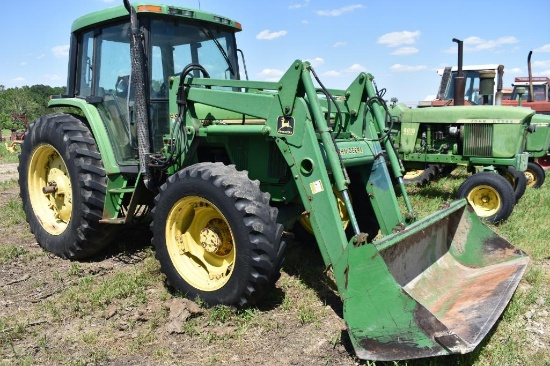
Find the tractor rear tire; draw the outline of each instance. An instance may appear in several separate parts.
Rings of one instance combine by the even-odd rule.
[[[516,197],[516,204],[524,194],[526,190],[527,185],[527,181],[524,172],[520,172],[511,166],[510,166],[505,170],[499,170],[499,172],[511,185],[514,191],[515,199]]]
[[[526,171],[524,172],[527,182],[527,186],[533,188],[537,188],[541,187],[545,180],[545,172],[543,168],[538,164],[534,162],[529,162]]]
[[[496,224],[507,219],[511,214],[516,201],[513,188],[507,180],[498,174],[490,172],[481,172],[468,177],[460,186],[457,192],[457,198],[466,198],[469,203],[474,209],[477,215],[488,222]]]
[[[151,227],[156,256],[167,279],[168,285],[192,299],[200,298],[210,306],[221,304],[243,307],[249,304],[257,303],[279,278],[285,244],[282,240],[283,227],[276,222],[278,210],[270,206],[270,195],[259,190],[259,181],[250,181],[246,171],[237,171],[233,165],[205,162],[186,167],[168,178],[156,198]]]
[[[439,171],[437,165],[429,165],[424,169],[410,170],[404,175],[403,179],[405,184],[415,184],[419,186],[424,186],[435,179],[438,175]]]
[[[82,260],[92,257],[108,246],[112,226],[100,224],[105,199],[107,178],[94,137],[84,122],[75,116],[66,114],[52,114],[38,119],[30,126],[22,144],[19,160],[19,173],[20,195],[27,221],[40,246],[49,252],[66,259]]]

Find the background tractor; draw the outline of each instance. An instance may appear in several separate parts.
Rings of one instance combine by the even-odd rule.
[[[300,220],[308,222],[326,266],[330,270],[343,303],[343,314],[357,357],[382,361],[471,352],[491,329],[510,300],[526,268],[529,257],[483,224],[464,199],[453,202],[422,220],[416,220],[402,180],[403,171],[384,126],[387,112],[370,74],[360,73],[345,91],[325,89],[309,63],[296,60],[278,82],[240,81],[235,34],[241,30],[240,24],[225,17],[182,7],[141,3],[135,6],[128,4],[80,17],[72,25],[67,94],[51,99],[49,107],[70,106],[80,109],[81,115],[56,113],[41,117],[30,126],[23,143],[19,167],[20,192],[26,217],[38,243],[46,250],[64,258],[76,260],[90,258],[109,245],[119,227],[141,221],[150,222],[155,253],[169,286],[193,299],[200,296],[207,305],[221,304],[245,306],[259,302],[279,278],[285,247],[283,231],[292,229]],[[397,182],[406,211],[401,212],[393,181]]]
[[[524,150],[529,153],[529,161],[525,173],[528,187],[540,187],[545,181],[545,170],[550,169],[550,156],[548,152],[550,148],[550,116],[550,107],[548,78],[531,76],[530,58],[532,53],[530,52],[528,58],[529,77],[516,77],[510,92],[509,98],[504,96],[503,80],[504,70],[504,65],[497,64],[475,65],[463,66],[463,75],[466,86],[463,91],[465,104],[471,104],[515,106],[530,108],[537,113],[531,120],[534,131],[528,135]],[[420,101],[419,106],[435,106],[454,105],[455,85],[455,79],[458,74],[458,66],[437,70],[442,76],[438,94],[435,100]],[[459,53],[459,64],[461,64],[461,57]],[[483,88],[483,94],[479,93]]]

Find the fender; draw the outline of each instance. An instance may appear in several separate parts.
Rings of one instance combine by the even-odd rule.
[[[48,107],[72,107],[77,108],[82,111],[87,121],[87,123],[96,141],[99,151],[101,155],[105,170],[108,175],[121,173],[120,167],[116,161],[114,152],[107,130],[97,109],[94,105],[88,103],[84,100],[79,98],[60,98],[58,99],[51,99],[48,104]]]

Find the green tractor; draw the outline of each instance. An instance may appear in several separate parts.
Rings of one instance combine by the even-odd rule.
[[[531,118],[530,126],[533,132],[528,134],[524,149],[529,155],[527,167],[524,171],[527,187],[538,188],[545,182],[545,170],[549,169],[548,161],[550,161],[548,154],[550,147],[550,101],[548,101],[548,84],[549,78],[543,77],[531,77],[531,52],[529,52],[527,65],[530,77],[516,77],[509,99],[505,99],[503,85],[504,65],[498,64],[472,65],[462,66],[463,55],[459,40],[453,40],[459,43],[458,66],[448,67],[438,70],[441,80],[436,99],[429,101],[421,101],[418,107],[429,106],[445,106],[456,105],[455,91],[459,95],[458,104],[479,105],[497,105],[526,107],[535,111],[536,115]],[[465,87],[455,90],[462,82],[461,78],[456,78],[461,71]]]
[[[528,170],[530,154],[526,150],[527,141],[534,140],[529,136],[535,133],[538,119],[547,117],[538,115],[532,109],[500,106],[476,105],[465,105],[464,95],[472,96],[464,91],[468,80],[468,91],[474,89],[470,79],[466,79],[462,71],[462,40],[452,39],[458,43],[459,64],[458,69],[452,80],[454,95],[461,96],[440,106],[431,106],[412,109],[398,103],[394,100],[389,109],[387,128],[391,129],[397,151],[407,172],[405,176],[405,181],[424,184],[440,175],[444,175],[451,171],[458,165],[466,166],[468,172],[473,174],[465,180],[459,188],[457,194],[458,198],[466,198],[473,207],[479,216],[492,223],[497,223],[506,219],[511,215],[514,206],[524,193],[527,185],[527,180],[524,171]],[[494,72],[491,79],[479,76],[482,80],[478,84],[476,91],[480,98],[470,98],[467,100],[486,100],[493,97]],[[451,74],[443,75],[439,94],[443,94],[442,89],[448,90]]]
[[[343,316],[358,358],[373,360],[398,360],[470,352],[483,340],[508,304],[528,264],[528,256],[482,223],[465,199],[452,202],[422,220],[416,220],[405,190],[401,167],[384,127],[386,112],[381,96],[375,91],[372,75],[360,73],[346,90],[316,89],[314,79],[322,86],[309,62],[295,61],[278,82],[240,81],[235,33],[241,30],[240,24],[225,17],[182,7],[141,3],[133,5],[125,1],[124,5],[80,17],[72,27],[67,93],[50,100],[49,107],[71,106],[80,110],[80,115],[56,113],[41,117],[31,124],[23,142],[19,168],[20,192],[26,217],[40,247],[61,257],[79,261],[93,256],[110,245],[116,231],[139,220],[150,220],[155,253],[169,286],[193,299],[200,296],[208,305],[223,304],[245,306],[259,302],[278,280],[286,246],[282,230],[290,230],[301,221],[308,221],[327,269],[331,270],[343,304]],[[394,186],[395,179],[408,209],[401,212]]]
[[[497,223],[509,217],[517,200],[525,193],[526,181],[524,173],[527,167],[529,154],[524,152],[527,136],[532,131],[531,122],[536,112],[527,109],[508,107],[459,106],[443,107],[409,108],[401,104],[392,103],[389,108],[388,129],[392,131],[395,147],[407,172],[405,178],[409,182],[424,184],[440,175],[444,175],[459,165],[464,165],[472,175],[465,180],[459,188],[457,194],[458,198],[467,198],[479,216],[493,223]]]

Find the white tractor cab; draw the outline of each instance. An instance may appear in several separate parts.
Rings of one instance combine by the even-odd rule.
[[[482,64],[480,65],[470,65],[462,66],[462,74],[465,80],[464,97],[464,104],[469,105],[487,105],[501,104],[503,93],[502,82],[504,70],[504,66],[499,64]],[[440,69],[436,71],[441,77],[441,81],[437,95],[433,98],[429,98],[419,102],[418,107],[450,105],[454,105],[455,81],[459,68],[455,66]]]

